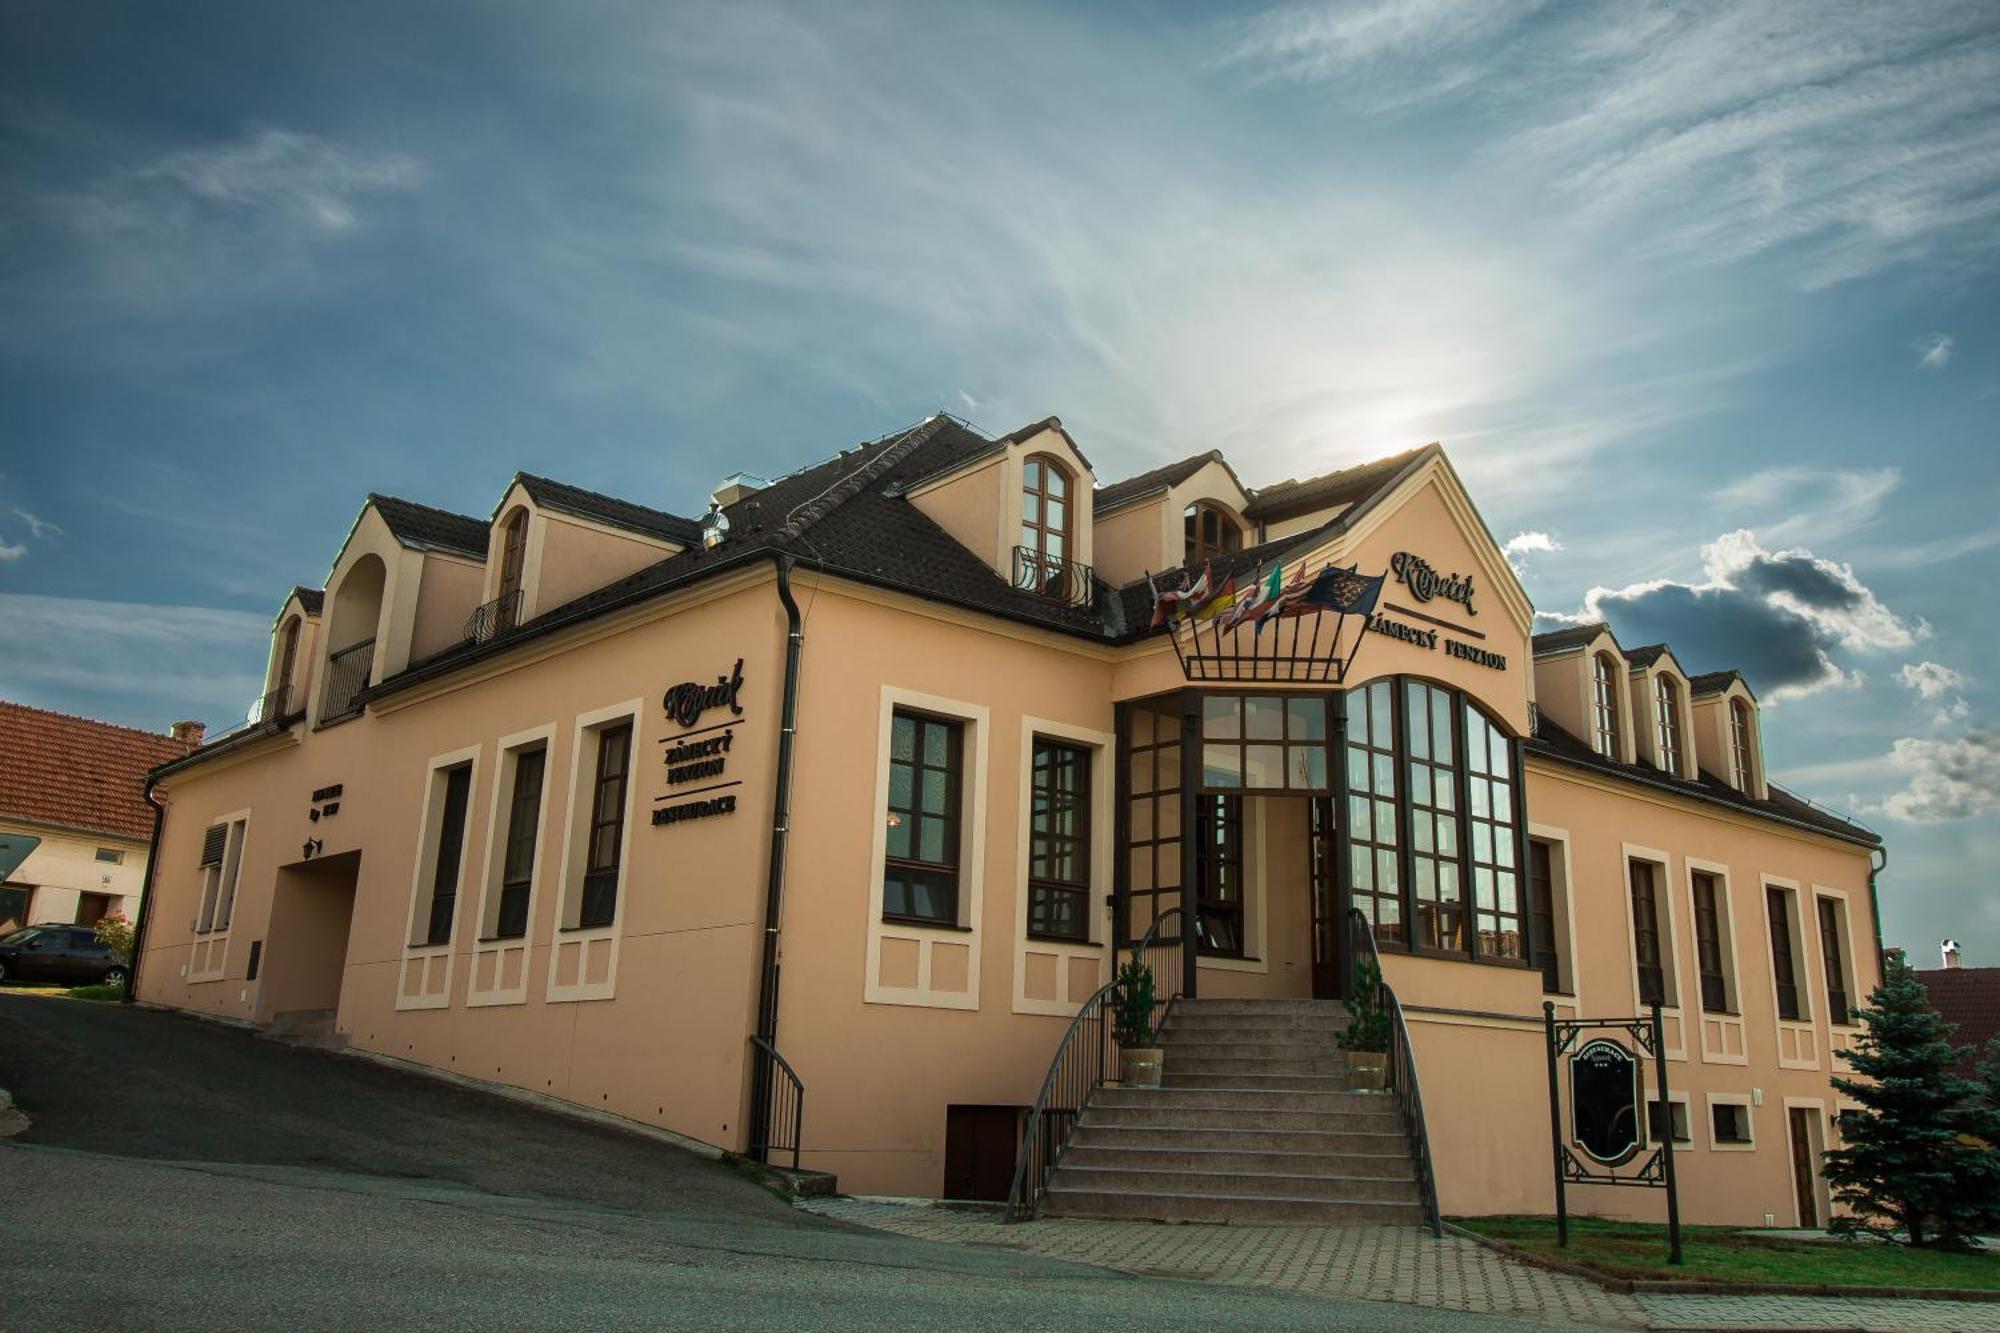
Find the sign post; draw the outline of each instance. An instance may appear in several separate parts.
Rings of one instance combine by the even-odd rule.
[[[1673,1160],[1673,1129],[1661,1006],[1655,1001],[1646,1017],[1557,1020],[1553,1002],[1544,1002],[1552,1148],[1559,1246],[1568,1243],[1566,1188],[1571,1183],[1666,1189],[1671,1264],[1682,1264],[1678,1196]],[[1653,1055],[1665,1132],[1655,1150],[1633,1172],[1621,1174],[1616,1169],[1638,1156],[1648,1140],[1641,1054]],[[1560,1058],[1567,1052],[1570,1060],[1570,1134],[1565,1142],[1559,1070]],[[1630,1046],[1610,1035],[1596,1035],[1578,1043],[1584,1032],[1617,1032],[1630,1040]],[[1594,1169],[1584,1157],[1606,1169]]]

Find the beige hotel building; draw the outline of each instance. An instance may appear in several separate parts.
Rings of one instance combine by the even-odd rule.
[[[1823,1225],[1829,1208],[1818,1156],[1838,1135],[1837,1061],[1879,971],[1875,835],[1768,782],[1758,701],[1737,672],[1587,625],[1534,636],[1532,606],[1444,452],[1434,445],[1325,476],[1251,487],[1214,451],[1107,484],[1055,418],[993,440],[942,414],[774,481],[731,477],[702,521],[520,474],[485,518],[369,495],[318,590],[294,589],[274,620],[262,720],[153,771],[148,790],[165,815],[145,905],[136,988],[142,1001],[295,1032],[614,1114],[725,1150],[832,1171],[850,1193],[1003,1198],[1052,1060],[1140,936],[1168,1010],[1164,1088],[1087,1087],[1080,1121],[1045,1110],[1047,1211],[1170,1218],[1421,1221],[1430,1192],[1445,1215],[1549,1212],[1554,1205],[1544,1001],[1563,1017],[1629,1016],[1662,1004],[1670,1095],[1647,1132],[1673,1135],[1683,1218],[1700,1223]],[[1360,940],[1365,919],[1404,1020],[1421,1094],[1354,1092],[1333,1042]],[[1372,608],[1242,623],[1155,621],[1155,586],[1301,587],[1329,568],[1383,579]],[[1572,1211],[1663,1218],[1659,1191],[1571,1186]]]

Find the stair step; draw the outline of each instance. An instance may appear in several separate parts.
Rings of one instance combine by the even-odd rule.
[[[1251,1028],[1279,1031],[1313,1032],[1342,1030],[1351,1022],[1345,1011],[1337,1008],[1325,1010],[1288,1010],[1265,1012],[1226,1011],[1216,1012],[1176,1005],[1164,1020],[1166,1029]]]
[[[1054,1183],[1078,1190],[1168,1194],[1212,1193],[1235,1197],[1271,1197],[1362,1202],[1416,1202],[1418,1197],[1414,1173],[1402,1179],[1360,1176],[1337,1176],[1267,1172],[1239,1172],[1073,1166],[1066,1160],[1055,1172]]]
[[[1215,1040],[1206,1031],[1197,1033],[1163,1033],[1159,1042],[1173,1059],[1230,1059],[1247,1061],[1312,1059],[1346,1068],[1346,1053],[1332,1037],[1291,1040],[1269,1033],[1248,1034],[1241,1040]]]
[[[1208,1194],[1131,1193],[1055,1186],[1047,1194],[1044,1212],[1059,1216],[1247,1224],[1397,1225],[1420,1226],[1424,1222],[1421,1207],[1415,1202],[1363,1201]]]
[[[1140,1146],[1106,1145],[1073,1142],[1061,1160],[1061,1169],[1097,1168],[1125,1171],[1164,1171],[1230,1175],[1249,1174],[1283,1177],[1307,1176],[1328,1179],[1348,1178],[1414,1181],[1414,1169],[1406,1143],[1397,1142],[1391,1150],[1378,1153],[1351,1153],[1216,1149],[1181,1146]]]
[[[1349,1073],[1344,1058],[1337,1052],[1331,1056],[1309,1052],[1280,1056],[1245,1056],[1227,1052],[1225,1048],[1204,1048],[1197,1052],[1170,1046],[1166,1048],[1163,1070],[1169,1073],[1271,1075],[1283,1074],[1338,1078],[1344,1081]]]
[[[1133,1120],[1126,1111],[1092,1111],[1085,1116],[1072,1141],[1072,1152],[1082,1147],[1204,1149],[1250,1152],[1298,1152],[1316,1154],[1409,1154],[1408,1140],[1400,1122],[1374,1127],[1335,1129],[1271,1128],[1233,1124],[1227,1127],[1175,1123],[1161,1124]],[[1375,1121],[1360,1121],[1362,1126],[1374,1126]]]
[[[1224,1014],[1247,1015],[1294,1015],[1346,1017],[1347,1011],[1341,1001],[1301,998],[1217,998],[1175,1001],[1172,1011],[1174,1017]]]
[[[1182,1070],[1169,1063],[1162,1073],[1162,1084],[1165,1088],[1253,1091],[1335,1092],[1366,1085],[1360,1078],[1352,1083],[1346,1070],[1335,1073],[1208,1072],[1199,1070]]]
[[[1244,1118],[1268,1111],[1288,1110],[1387,1116],[1401,1116],[1400,1099],[1391,1093],[1367,1092],[1336,1088],[1296,1089],[1284,1087],[1236,1088],[1206,1088],[1168,1086],[1157,1088],[1102,1088],[1094,1096],[1091,1107],[1150,1108],[1198,1108],[1214,1110]]]
[[[1386,1109],[1378,1113],[1332,1108],[1323,1111],[1163,1104],[1158,1106],[1106,1108],[1105,1114],[1121,1125],[1146,1128],[1202,1130],[1213,1129],[1341,1133],[1402,1133],[1404,1122],[1399,1109]],[[1095,1108],[1085,1117],[1088,1123],[1098,1113]]]

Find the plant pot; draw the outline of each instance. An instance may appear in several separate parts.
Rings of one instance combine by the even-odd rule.
[[[1387,1058],[1386,1053],[1380,1052],[1348,1051],[1346,1057],[1349,1087],[1358,1090],[1381,1090],[1386,1086]]]
[[[1128,1048],[1121,1051],[1121,1073],[1123,1086],[1130,1087],[1156,1088],[1160,1086],[1163,1063],[1163,1051],[1158,1048]]]

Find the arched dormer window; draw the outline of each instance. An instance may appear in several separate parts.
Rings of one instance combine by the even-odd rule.
[[[1740,791],[1751,791],[1753,782],[1753,753],[1750,711],[1742,699],[1735,699],[1730,701],[1730,737],[1735,773],[1735,782]]]
[[[272,694],[264,711],[263,721],[272,721],[291,712],[299,702],[292,697],[301,624],[300,618],[294,616],[288,622],[284,632],[278,668],[274,678]]]
[[[1658,766],[1674,776],[1681,775],[1681,725],[1679,707],[1679,694],[1675,680],[1662,672],[1655,677],[1656,751]]]
[[[1620,757],[1620,743],[1618,727],[1617,686],[1618,669],[1608,653],[1598,653],[1592,660],[1592,700],[1593,746],[1600,755],[1615,760]]]
[[[1016,586],[1061,596],[1069,588],[1073,537],[1072,508],[1073,485],[1069,470],[1053,458],[1039,453],[1024,460],[1021,535],[1016,560]]]
[[[502,614],[511,621],[518,606],[524,571],[528,520],[527,510],[517,507],[509,517],[503,529],[500,578],[497,597],[513,604],[501,606]]]
[[[1185,560],[1192,564],[1238,551],[1241,546],[1241,531],[1235,520],[1220,506],[1203,500],[1190,505],[1184,510],[1185,546]]]

